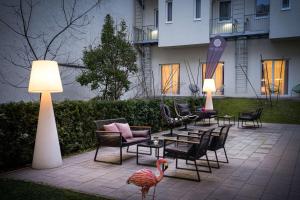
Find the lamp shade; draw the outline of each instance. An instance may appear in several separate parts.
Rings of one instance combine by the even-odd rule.
[[[62,92],[63,90],[59,71],[57,62],[55,61],[42,60],[32,61],[32,67],[30,77],[29,86],[28,91],[34,93],[51,92],[55,93],[56,92]]]
[[[203,87],[203,91],[206,92],[210,92],[208,91],[212,92],[215,92],[216,90],[214,79],[205,79],[204,82]]]

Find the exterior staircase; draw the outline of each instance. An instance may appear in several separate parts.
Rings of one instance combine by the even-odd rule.
[[[138,50],[140,57],[140,61],[139,78],[139,82],[138,95],[142,97],[149,97],[153,95],[152,92],[153,76],[152,72],[151,55],[151,45],[146,43],[139,43],[141,44],[136,44],[136,49]],[[135,36],[139,38],[135,38],[137,42],[138,41],[143,38],[144,33],[143,32],[143,18],[144,4],[144,0],[135,0],[135,30],[140,32],[135,33]]]
[[[235,42],[235,69],[235,90],[236,94],[240,94],[247,93],[248,87],[247,83],[248,65],[248,54],[247,39],[245,38],[237,38]]]

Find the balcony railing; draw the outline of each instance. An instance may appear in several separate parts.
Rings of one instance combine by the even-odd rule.
[[[237,35],[245,35],[260,34],[264,34],[269,32],[269,16],[261,17],[256,17],[255,13],[250,15],[244,15],[243,17],[239,18],[230,18],[227,20],[220,20],[220,18],[216,18],[211,20],[211,35],[216,35],[218,34],[226,36]]]
[[[137,43],[149,43],[158,42],[158,29],[153,25],[147,25],[149,26],[135,27],[134,28],[134,42]]]

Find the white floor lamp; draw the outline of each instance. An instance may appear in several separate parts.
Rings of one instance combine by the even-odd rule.
[[[41,60],[33,61],[31,71],[28,91],[34,93],[42,93],[41,95],[39,115],[35,144],[33,158],[32,167],[36,169],[41,169],[54,168],[62,165],[62,160],[58,137],[51,96],[51,93],[62,92],[63,90],[61,81],[57,62],[53,61]]]
[[[215,92],[216,91],[214,79],[205,79],[204,81],[203,88],[203,92],[206,92],[206,97],[205,110],[213,110],[212,91],[213,92]]]

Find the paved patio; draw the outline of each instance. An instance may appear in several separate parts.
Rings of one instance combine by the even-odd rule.
[[[286,199],[300,199],[300,125],[263,124],[263,128],[255,129],[238,129],[234,126],[230,131],[227,142],[227,150],[230,164],[221,164],[221,169],[214,169],[211,174],[200,172],[201,182],[186,181],[178,179],[164,178],[157,188],[156,195],[156,199],[182,199],[186,200],[191,199],[195,199],[199,200],[204,199],[210,200],[223,199],[238,199],[242,200],[261,199],[267,200]],[[0,175],[2,177],[38,182],[90,194],[103,196],[114,199],[141,199],[140,188],[126,183],[127,178],[135,171],[142,168],[148,168],[155,171],[155,168],[136,165],[136,161],[135,154],[128,154],[125,147],[123,150],[125,159],[122,166],[101,163],[93,161],[94,151],[89,152],[78,155],[65,158],[63,166],[58,168],[46,170],[34,170],[30,168],[26,168],[5,174]],[[103,159],[113,159],[117,160],[118,148],[106,148],[101,151],[100,155],[104,155]],[[170,160],[170,164],[166,173],[174,173],[174,162]],[[155,158],[146,155],[141,157],[145,162]],[[178,175],[196,175],[191,172],[187,174],[181,174],[187,172],[177,170]],[[146,199],[152,199],[153,188],[151,189]],[[224,158],[222,152],[220,152],[220,159]]]

